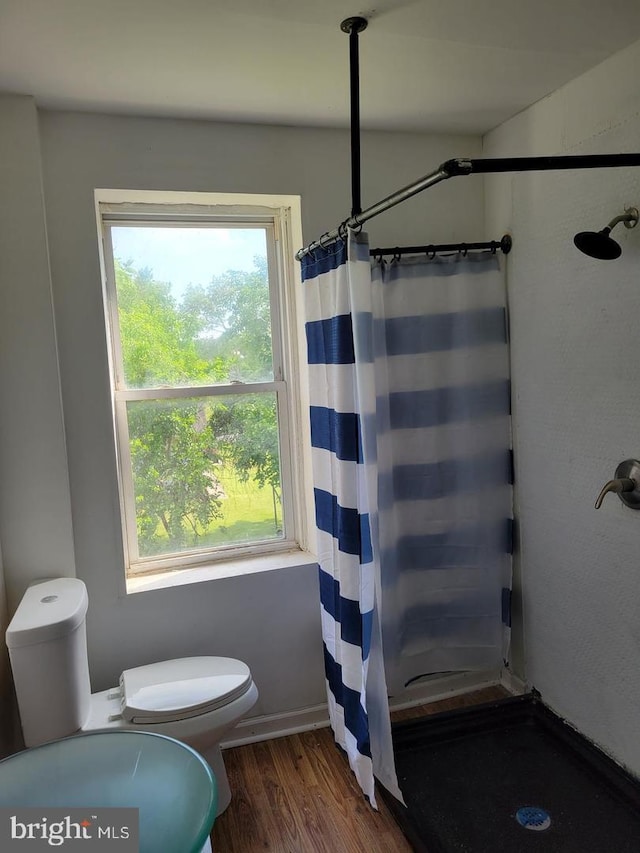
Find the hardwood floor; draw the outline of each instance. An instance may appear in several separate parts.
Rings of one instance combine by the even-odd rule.
[[[334,744],[331,729],[326,728],[231,749],[224,752],[233,798],[227,810],[216,822],[211,836],[214,853],[365,853],[411,853],[411,848],[379,796],[377,812],[369,806],[356,783],[345,757]],[[479,691],[394,713],[391,719],[398,721],[503,698],[509,694],[502,687],[490,687]]]

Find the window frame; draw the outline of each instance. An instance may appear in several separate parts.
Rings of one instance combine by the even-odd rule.
[[[294,255],[296,245],[301,242],[300,201],[298,196],[264,196],[241,194],[183,193],[96,190],[96,199],[112,412],[125,575],[128,580],[153,573],[220,565],[228,562],[236,567],[233,573],[243,573],[238,567],[243,559],[252,558],[250,571],[255,571],[255,558],[266,557],[271,568],[275,555],[308,550],[308,536],[311,528],[305,496],[309,483],[308,436],[305,432],[302,414],[307,395],[300,358],[301,332],[296,290],[299,284]],[[270,298],[273,371],[273,381],[137,389],[127,388],[124,381],[111,229],[120,225],[150,227],[169,224],[173,227],[261,228],[265,230]],[[283,537],[144,557],[139,556],[127,410],[127,402],[133,400],[188,399],[274,392],[277,403],[283,525]]]

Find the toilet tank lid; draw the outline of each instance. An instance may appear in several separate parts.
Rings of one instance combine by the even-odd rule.
[[[84,582],[76,578],[59,578],[32,585],[27,589],[6,631],[6,643],[9,649],[27,646],[50,641],[65,636],[81,625],[85,618],[88,605],[88,597]]]

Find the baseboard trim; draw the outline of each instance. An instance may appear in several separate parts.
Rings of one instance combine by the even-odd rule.
[[[401,710],[475,691],[482,688],[501,684],[512,693],[522,693],[525,689],[514,689],[511,683],[519,680],[509,674],[509,682],[505,681],[504,675],[499,669],[489,671],[458,673],[445,676],[431,676],[413,684],[404,691],[402,695],[389,698],[390,711]],[[258,716],[242,720],[220,746],[225,749],[273,739],[329,726],[328,708],[326,704],[319,704],[311,707],[269,715]]]
[[[223,749],[254,743],[286,736],[329,726],[328,709],[326,703],[301,709],[269,715],[258,716],[242,720],[230,734],[229,738],[220,743]]]

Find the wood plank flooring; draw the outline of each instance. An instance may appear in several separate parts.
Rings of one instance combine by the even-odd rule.
[[[233,796],[230,806],[214,825],[211,838],[214,853],[359,853],[411,853],[412,849],[379,796],[377,812],[369,806],[356,783],[346,759],[336,746],[330,729],[324,728],[300,734],[226,750],[224,756]],[[508,694],[501,686],[489,688],[391,714],[393,722],[504,698]]]

